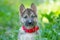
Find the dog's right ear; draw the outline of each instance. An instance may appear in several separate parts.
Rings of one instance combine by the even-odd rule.
[[[22,3],[20,6],[20,13],[22,14],[24,9],[25,9],[24,5]]]

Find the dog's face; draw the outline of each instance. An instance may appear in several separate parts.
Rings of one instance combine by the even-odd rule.
[[[33,4],[31,4],[31,8],[29,9],[28,7],[26,10],[23,4],[21,4],[20,9],[21,21],[22,22],[24,26],[29,27],[34,27],[37,23],[37,17],[36,10],[36,6]]]

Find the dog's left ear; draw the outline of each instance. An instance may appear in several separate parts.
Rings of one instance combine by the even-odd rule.
[[[35,4],[33,2],[31,5],[31,9],[36,13],[37,9]]]

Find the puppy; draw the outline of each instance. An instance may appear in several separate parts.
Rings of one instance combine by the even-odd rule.
[[[37,11],[36,7],[32,2],[31,7],[32,8],[26,8],[26,10],[23,4],[20,5],[20,14],[21,18],[22,28],[21,26],[18,34],[18,40],[40,40],[39,37],[40,33],[39,32],[39,27],[37,25]]]

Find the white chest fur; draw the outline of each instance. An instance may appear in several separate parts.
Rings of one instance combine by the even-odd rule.
[[[22,35],[21,34],[21,38],[20,36],[21,40],[35,40],[35,37],[39,36],[33,33],[31,34],[27,33]]]
[[[23,31],[21,27],[18,37],[19,37],[18,40],[39,40],[39,32],[38,31],[33,33],[25,33],[24,30]]]

